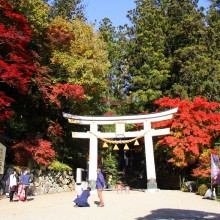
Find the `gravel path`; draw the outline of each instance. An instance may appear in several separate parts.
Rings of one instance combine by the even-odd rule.
[[[216,219],[220,219],[220,202],[204,199],[200,196],[196,195],[193,193],[184,193],[179,191],[161,190],[155,193],[150,192],[132,191],[128,194],[123,193],[118,195],[116,191],[104,191],[103,193],[105,204],[104,208],[97,207],[98,198],[96,194],[91,195],[89,198],[90,208],[77,208],[73,207],[73,200],[76,196],[76,192],[70,192],[54,194],[41,195],[28,198],[28,202],[16,202],[10,203],[8,198],[0,200],[0,219],[3,220],[134,220],[132,219],[141,220],[145,219],[172,220]]]

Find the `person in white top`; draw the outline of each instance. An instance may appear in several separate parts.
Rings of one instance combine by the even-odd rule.
[[[9,183],[10,195],[9,193],[10,197],[10,202],[13,202],[13,197],[15,192],[17,191],[18,179],[16,174],[17,174],[15,170],[13,170],[13,171],[9,178]]]

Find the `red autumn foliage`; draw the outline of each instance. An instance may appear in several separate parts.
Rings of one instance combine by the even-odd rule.
[[[113,112],[108,112],[104,113],[104,116],[112,116],[117,115]]]
[[[60,51],[64,50],[68,50],[70,48],[71,44],[71,40],[73,40],[75,39],[75,35],[74,33],[69,31],[70,30],[64,30],[66,29],[61,26],[63,25],[58,25],[56,26],[50,26],[49,29],[48,33],[48,37],[50,44],[50,48],[56,50],[60,50]]]
[[[60,99],[58,98],[64,97],[65,99],[78,100],[80,100],[79,101],[84,99],[84,90],[82,86],[74,85],[68,83],[64,84],[59,83],[53,84],[48,74],[48,70],[47,67],[41,67],[38,62],[35,64],[36,70],[36,72],[33,78],[33,80],[36,85],[42,96],[42,98],[45,102],[49,101],[51,103],[55,103],[57,107],[61,107]],[[36,53],[35,56],[38,59],[40,59]]]
[[[164,147],[170,149],[170,159],[167,161],[172,163],[178,167],[183,168],[191,164],[198,163],[198,167],[193,170],[193,175],[196,176],[201,175],[203,171],[205,177],[207,174],[207,167],[210,167],[210,155],[212,153],[217,153],[214,148],[214,144],[216,140],[220,137],[220,113],[218,112],[219,104],[215,102],[208,102],[206,98],[197,97],[191,102],[186,99],[182,100],[178,99],[171,99],[167,97],[162,98],[162,99],[155,101],[155,104],[159,105],[159,111],[164,110],[170,108],[178,107],[178,112],[174,115],[173,119],[165,122],[159,123],[154,124],[155,127],[164,126],[164,123],[171,128],[171,135],[162,138],[158,143],[160,147]],[[206,156],[209,160],[204,161],[204,152],[209,152]],[[205,162],[206,166],[203,166]],[[208,173],[211,171],[209,169]],[[206,167],[206,169],[202,168]]]
[[[215,148],[216,149],[208,149],[203,151],[200,156],[199,161],[197,168],[193,169],[192,176],[196,177],[205,178],[210,177],[211,169],[210,159],[210,155],[213,154],[218,155],[219,151],[219,150]]]
[[[25,92],[28,90],[30,81],[31,81],[31,77],[33,73],[34,67],[30,53],[27,49],[28,43],[29,45],[30,39],[31,31],[28,26],[27,21],[22,15],[13,12],[11,5],[5,1],[0,0],[0,35],[1,48],[0,53],[0,77],[1,81],[6,82],[15,88],[20,92]]]
[[[14,12],[12,6],[6,1],[0,0],[0,132],[5,132],[6,128],[2,122],[6,119],[10,119],[13,113],[11,102],[16,102],[16,96],[18,92],[22,95],[18,97],[24,97],[28,94],[29,98],[38,99],[46,103],[46,105],[50,105],[54,103],[59,107],[61,106],[60,100],[64,98],[67,99],[80,100],[84,98],[84,92],[81,86],[66,84],[54,84],[50,78],[48,68],[40,66],[41,57],[33,51],[29,50],[29,44],[31,40],[31,31],[28,26],[27,20],[21,15]],[[12,149],[15,153],[15,162],[21,165],[27,165],[28,161],[33,160],[37,163],[47,166],[51,160],[55,155],[54,151],[51,147],[51,142],[50,142],[36,138],[32,140],[25,140],[15,145]],[[14,108],[15,110],[17,106],[24,103],[15,103]],[[55,131],[59,133],[58,126]],[[22,98],[18,100],[22,102]]]
[[[51,137],[55,137],[62,134],[63,132],[63,130],[61,126],[59,125],[61,124],[55,123],[50,123],[52,124],[48,127],[48,131],[47,134]]]
[[[40,56],[32,51],[28,50],[28,46],[31,40],[31,30],[29,29],[27,21],[24,16],[13,12],[12,6],[6,1],[0,0],[0,84],[4,85],[0,89],[1,96],[0,103],[0,121],[10,118],[13,112],[9,109],[13,98],[6,93],[13,88],[18,93],[24,94],[30,89],[30,83],[35,83],[41,93],[43,100],[51,103],[55,103],[59,108],[61,105],[59,99],[60,97],[64,97],[67,99],[80,100],[84,98],[84,92],[82,87],[80,86],[68,84],[53,84],[49,77],[47,68],[42,66],[37,62],[32,60],[40,60]],[[71,37],[63,33],[65,41]]]
[[[49,76],[47,68],[41,66],[36,60],[40,61],[41,58],[34,52],[27,49],[31,39],[31,31],[28,26],[27,20],[21,15],[13,12],[12,6],[6,1],[0,0],[0,84],[4,85],[0,89],[1,98],[0,99],[0,121],[10,118],[14,111],[10,110],[11,102],[15,100],[6,93],[13,88],[17,93],[25,94],[29,89],[31,83],[35,83],[37,86],[41,94],[44,101],[48,101],[51,103],[55,103],[59,108],[61,105],[59,99],[61,97],[65,97],[66,99],[81,100],[84,98],[84,92],[82,87],[80,86],[68,84],[53,84]]]
[[[18,92],[24,94],[28,90],[31,79],[34,69],[34,65],[31,58],[30,53],[27,48],[30,41],[31,32],[27,24],[27,20],[21,15],[13,12],[12,7],[7,1],[0,0],[0,86],[0,122],[11,117],[13,111],[9,109],[11,104],[15,100],[8,95],[8,88],[14,88]]]
[[[55,156],[56,154],[54,150],[53,150],[51,146],[51,142],[38,138],[34,138],[32,139],[28,139],[20,142],[13,146],[12,148],[14,155],[14,162],[19,165],[23,166],[27,166],[31,159],[37,163],[38,164],[47,167]]]
[[[11,102],[15,101],[13,99],[5,95],[6,94],[0,91],[0,122],[5,121],[3,120],[8,119],[12,116],[13,112],[12,110],[8,110],[8,106],[9,108],[11,104]]]
[[[65,99],[80,100],[84,99],[84,91],[82,87],[77,85],[65,84],[58,83],[55,85],[51,86],[51,92],[49,96],[50,100],[54,100],[59,107],[59,101],[55,98],[61,96],[67,98]]]

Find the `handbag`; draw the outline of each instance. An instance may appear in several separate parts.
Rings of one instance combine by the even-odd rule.
[[[13,192],[17,191],[17,186],[15,185],[11,186],[10,187],[10,191],[14,191]]]

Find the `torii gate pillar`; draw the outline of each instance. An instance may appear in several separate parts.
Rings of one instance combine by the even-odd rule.
[[[79,116],[63,113],[63,116],[71,123],[77,124],[90,125],[90,131],[85,133],[86,132],[72,132],[72,138],[90,138],[89,157],[89,173],[88,178],[89,184],[93,190],[94,188],[97,175],[96,171],[98,163],[98,138],[111,139],[119,138],[123,138],[144,137],[145,145],[146,164],[147,182],[147,189],[150,191],[157,191],[156,173],[154,157],[153,136],[167,135],[171,132],[169,128],[157,129],[152,129],[151,124],[152,122],[156,122],[171,119],[174,113],[176,113],[178,109],[176,108],[167,111],[145,115],[123,116],[110,116],[106,117],[102,116],[95,117],[91,116]],[[125,124],[138,124],[141,123],[144,125],[144,130],[127,132],[125,130]],[[115,125],[117,131],[113,132],[103,133],[98,130],[98,125],[111,125],[111,124]]]
[[[147,181],[147,189],[157,189],[156,175],[155,164],[154,158],[153,141],[152,136],[149,132],[144,135],[145,147],[145,151],[146,165]],[[149,121],[145,121],[144,124],[144,130],[151,130],[151,124]]]
[[[93,135],[90,139],[89,156],[89,174],[88,176],[89,182],[94,181],[96,180],[97,176],[96,169],[97,171],[98,154],[98,141],[97,137]],[[98,129],[97,124],[93,123],[90,126],[90,131],[93,133],[97,133]]]

